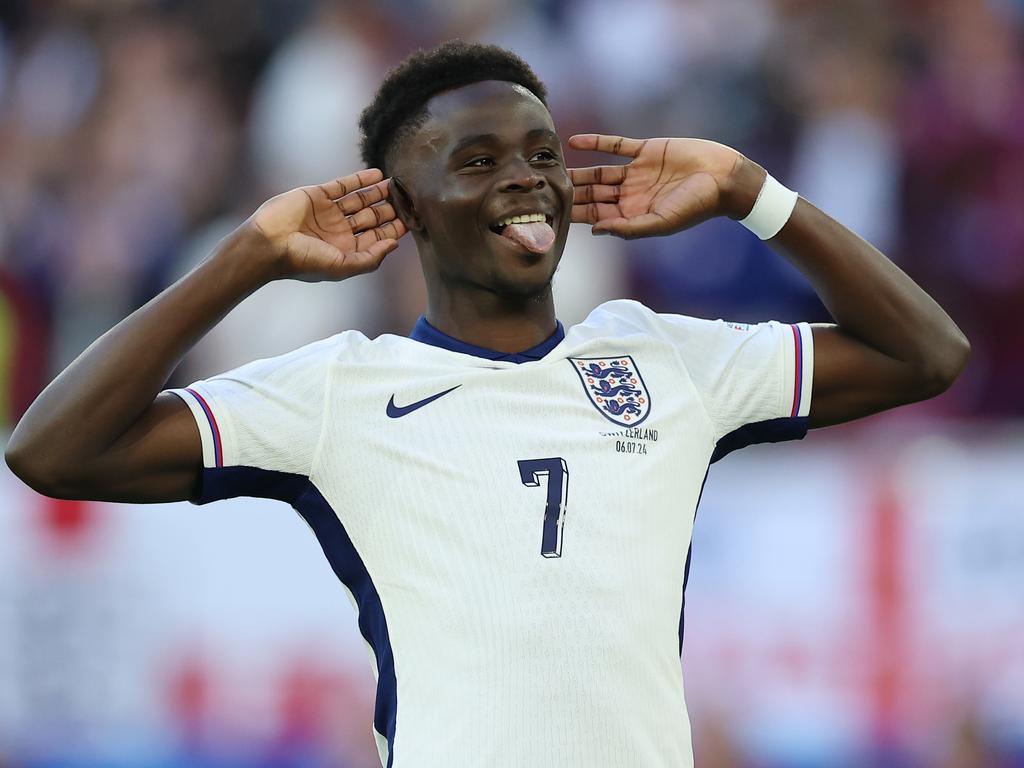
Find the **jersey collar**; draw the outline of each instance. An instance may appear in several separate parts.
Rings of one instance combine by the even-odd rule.
[[[410,335],[410,339],[452,351],[475,356],[490,360],[520,363],[538,360],[542,358],[563,340],[565,333],[562,324],[556,320],[556,329],[547,339],[535,346],[517,353],[507,353],[470,344],[447,335],[430,324],[424,316],[420,316]]]

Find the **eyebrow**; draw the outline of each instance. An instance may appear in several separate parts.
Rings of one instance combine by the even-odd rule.
[[[469,146],[477,144],[490,143],[495,143],[499,140],[497,134],[492,133],[469,136],[459,141],[451,151],[450,156],[458,153]]]
[[[453,156],[470,146],[478,144],[491,144],[499,142],[500,139],[498,135],[493,133],[487,133],[468,136],[458,142],[452,150],[449,156]],[[527,141],[533,141],[542,138],[549,138],[557,140],[557,134],[546,128],[535,128],[527,132],[526,137]]]

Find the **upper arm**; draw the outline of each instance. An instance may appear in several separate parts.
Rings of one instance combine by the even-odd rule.
[[[810,427],[821,427],[848,421],[901,405],[928,398],[942,391],[942,382],[930,381],[917,367],[885,355],[844,332],[838,326],[830,324],[812,325],[815,351],[813,377],[813,397],[810,409]]]
[[[774,321],[751,324],[702,319],[672,314],[656,314],[647,310],[654,334],[668,342],[679,356],[685,378],[690,382],[706,413],[714,446],[711,460],[716,461],[731,451],[756,443],[798,439],[806,435],[812,392],[814,341],[810,326],[805,323],[785,324]]]
[[[123,502],[161,502],[197,499],[199,494],[203,464],[200,435],[192,414],[180,398],[168,392],[162,392],[126,432],[105,451],[89,463],[81,467],[74,477],[68,478],[54,490],[61,496]]]
[[[812,393],[810,372],[813,366],[814,346],[810,327],[805,323],[790,325],[773,321],[751,324],[704,320],[674,315],[662,315],[674,332],[673,343],[683,360],[684,367],[704,405],[714,429],[716,440],[752,424],[771,422],[772,428],[782,426],[781,420],[791,421],[795,431],[806,430],[806,419]]]
[[[16,471],[28,484],[51,496],[129,502],[157,502],[183,500],[204,503],[233,495],[262,495],[266,489],[255,480],[257,474],[270,472],[309,476],[324,416],[327,373],[344,336],[340,334],[276,357],[261,359],[179,389],[164,390],[114,443],[73,467],[63,466],[58,474],[48,475],[37,460],[31,474]],[[9,452],[8,464],[25,466]],[[215,482],[220,478],[234,478],[229,484]]]
[[[338,351],[340,336],[321,340],[280,356],[253,361],[230,371],[192,383],[187,387],[168,390],[167,396],[179,400],[190,421],[189,434],[197,439],[196,453],[189,456],[188,461],[197,461],[201,477],[189,499],[201,504],[236,496],[263,496],[281,491],[284,477],[301,478],[311,475],[325,416],[328,375]]]

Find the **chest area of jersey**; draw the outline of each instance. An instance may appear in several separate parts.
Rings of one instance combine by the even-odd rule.
[[[325,431],[334,456],[345,453],[380,454],[411,467],[450,462],[476,466],[500,448],[550,455],[556,449],[569,451],[612,472],[628,473],[643,464],[674,462],[707,448],[708,422],[692,387],[673,364],[659,355],[620,354],[601,356],[590,355],[564,358],[542,365],[496,368],[479,367],[406,369],[395,365],[368,366],[347,373],[334,391]]]
[[[329,412],[319,462],[320,481],[335,484],[354,525],[359,523],[359,509],[385,509],[391,518],[403,520],[404,532],[418,529],[425,540],[436,537],[450,543],[464,536],[502,546],[511,540],[545,557],[560,557],[565,521],[575,518],[577,526],[598,536],[600,530],[632,536],[644,519],[657,526],[696,503],[710,450],[706,420],[692,388],[673,365],[654,356],[614,355],[567,357],[546,365],[498,369],[476,368],[411,371],[396,366],[345,372],[352,387],[339,386]]]

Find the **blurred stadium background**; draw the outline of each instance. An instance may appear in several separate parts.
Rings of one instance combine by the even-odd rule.
[[[953,389],[934,401],[809,436],[803,443],[747,450],[715,466],[697,518],[683,660],[699,767],[926,766],[957,768],[1024,766],[1024,215],[1024,4],[1019,0],[392,0],[333,2],[306,0],[4,0],[0,5],[0,432],[8,431],[41,388],[91,341],[190,268],[262,200],[279,191],[357,169],[356,120],[384,71],[414,49],[454,37],[497,42],[519,51],[548,83],[559,132],[598,131],[640,136],[695,135],[730,143],[883,249],[948,309],[973,342],[973,360]],[[48,500],[33,493],[0,470],[0,766],[266,766],[354,768],[377,765],[370,729],[373,680],[348,602],[303,524],[280,504],[244,499],[201,508],[182,503],[141,507]],[[807,283],[743,229],[722,220],[672,238],[622,243],[574,231],[555,282],[560,318],[569,325],[607,297],[633,296],[660,310],[743,321],[828,319]],[[336,285],[273,284],[250,298],[188,356],[170,383],[177,386],[354,326],[369,334],[409,332],[425,296],[414,248],[406,241],[376,275]]]

